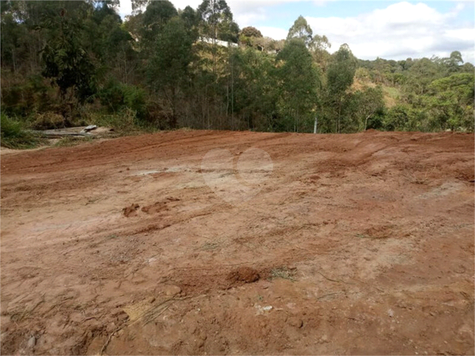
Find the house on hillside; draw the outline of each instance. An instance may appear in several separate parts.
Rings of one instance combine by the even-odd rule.
[[[238,47],[238,44],[231,42],[224,41],[216,39],[214,39],[206,37],[201,37],[201,41],[205,43],[212,44],[216,44],[223,47]]]

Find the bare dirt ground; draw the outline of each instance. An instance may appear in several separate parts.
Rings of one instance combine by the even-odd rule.
[[[425,354],[474,354],[474,138],[473,134],[368,133],[349,135],[270,134],[245,132],[179,131],[89,143],[80,146],[2,154],[1,171],[1,340],[2,354]],[[226,180],[233,172],[223,171],[212,188],[205,182],[204,173],[220,173],[203,169],[202,160],[211,149],[224,148],[237,157],[252,146],[266,151],[272,160],[274,169],[252,183],[260,191],[247,201],[229,203],[222,198],[236,181]],[[261,170],[241,167],[240,173],[257,178]]]

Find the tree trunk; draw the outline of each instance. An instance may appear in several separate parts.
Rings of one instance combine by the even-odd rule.
[[[337,133],[339,133],[341,129],[341,125],[340,120],[341,114],[342,98],[340,98],[339,102],[338,111],[337,128]]]
[[[366,131],[367,130],[367,126],[368,120],[369,119],[371,115],[368,115],[365,120],[364,131]]]

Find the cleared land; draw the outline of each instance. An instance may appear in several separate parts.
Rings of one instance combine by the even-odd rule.
[[[244,132],[182,131],[115,139],[69,147],[2,154],[1,221],[1,333],[2,353],[71,354],[335,354],[474,354],[474,138],[473,134],[368,133],[347,135],[273,134]],[[266,151],[273,161],[273,171],[263,170],[249,162],[239,169],[259,192],[248,201],[229,203],[222,198],[227,191],[237,195],[233,172],[201,166],[204,157],[211,149],[228,149],[236,158],[252,146]],[[216,190],[205,184],[211,173],[216,180]]]

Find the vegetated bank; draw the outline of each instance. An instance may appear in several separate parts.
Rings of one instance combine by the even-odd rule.
[[[431,58],[396,60],[377,59],[372,61],[358,60],[352,53],[349,45],[343,45],[333,54],[329,53],[331,42],[324,34],[315,34],[301,15],[290,29],[286,40],[277,41],[264,37],[254,26],[240,29],[225,1],[205,0],[196,8],[177,9],[170,1],[138,1],[132,1],[136,11],[122,20],[111,1],[2,2],[1,13],[2,113],[17,127],[38,129],[93,124],[113,127],[124,131],[170,129],[180,128],[312,132],[317,116],[319,133],[350,133],[369,129],[411,131],[473,130],[474,70],[472,63],[464,63],[459,51],[454,51],[446,58]],[[12,131],[8,129],[2,131],[3,142],[11,146],[11,139],[5,139]]]

